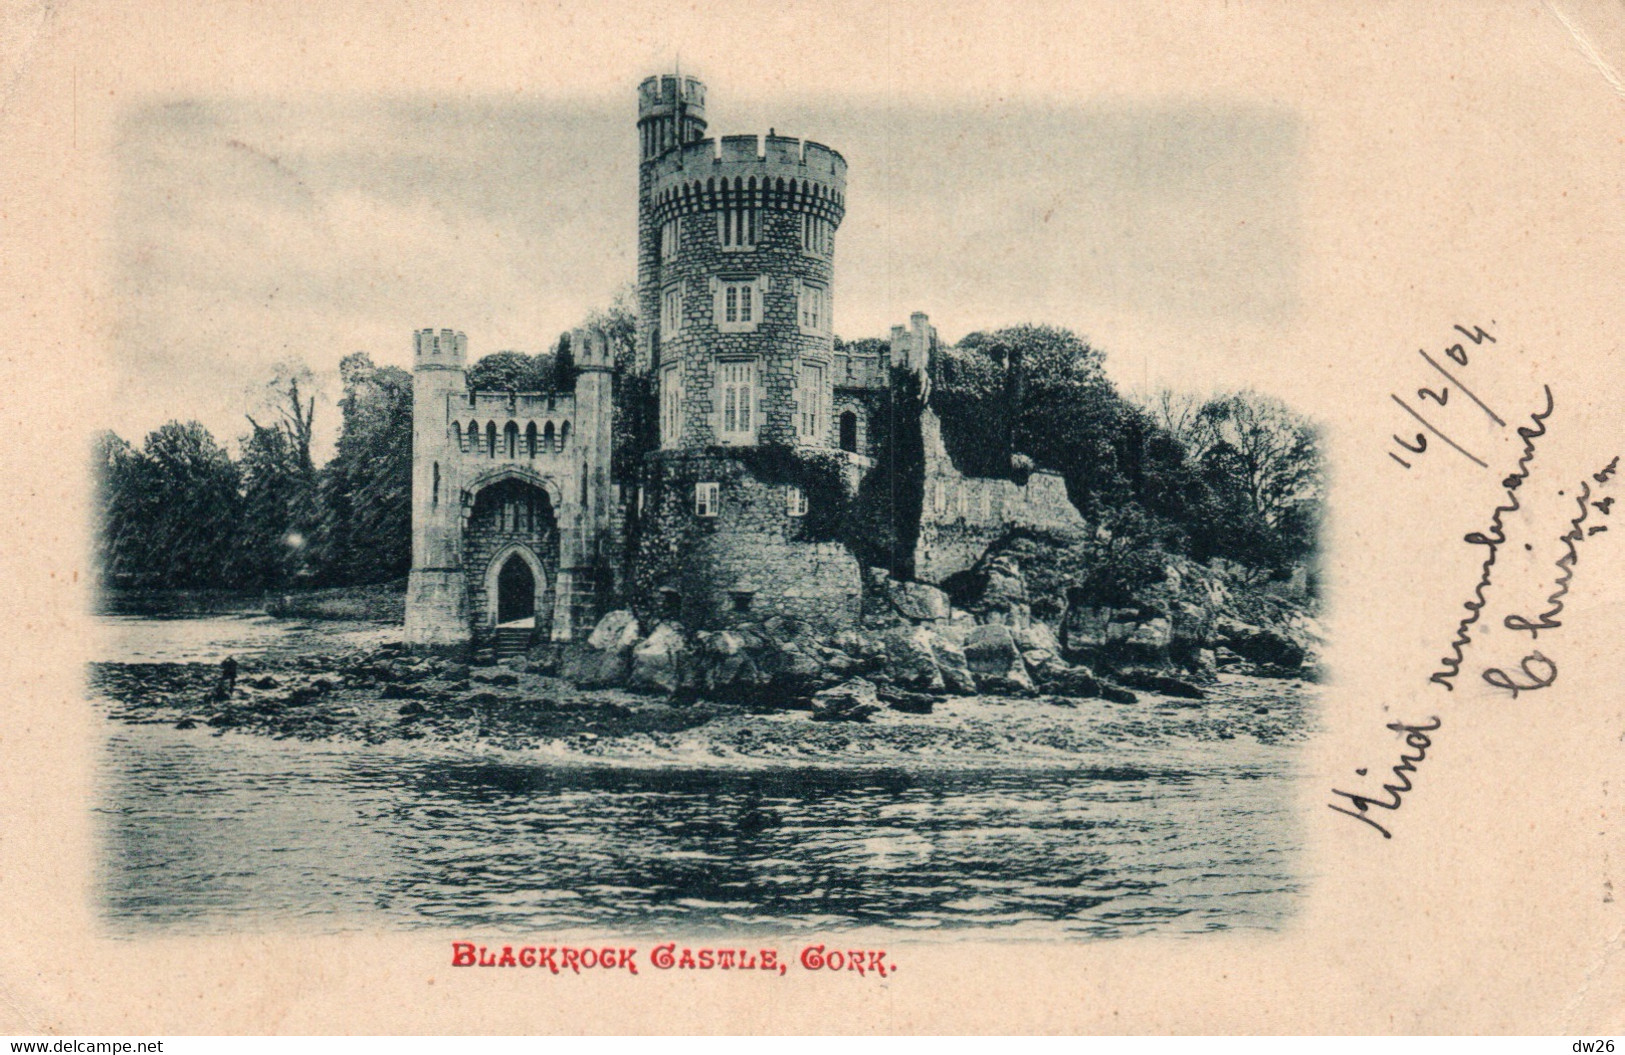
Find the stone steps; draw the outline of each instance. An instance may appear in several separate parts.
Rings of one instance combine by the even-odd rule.
[[[505,659],[522,656],[528,651],[534,631],[530,628],[498,628],[494,633],[490,646],[493,660],[499,663]]]

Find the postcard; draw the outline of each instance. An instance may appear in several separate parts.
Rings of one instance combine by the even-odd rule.
[[[1625,1028],[1619,824],[1625,707],[1615,656],[1625,625],[1625,419],[1621,415],[1625,20],[1607,5],[980,4],[193,5],[11,5],[0,103],[7,301],[7,616],[0,1024],[14,1035],[681,1033],[1532,1033],[1604,1038]]]

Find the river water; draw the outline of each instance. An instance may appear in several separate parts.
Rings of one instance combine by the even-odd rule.
[[[299,742],[109,721],[100,767],[101,897],[106,922],[115,933],[454,928],[512,934],[705,934],[890,928],[913,931],[987,929],[1009,936],[1092,937],[1278,927],[1290,916],[1302,878],[1291,778],[1296,749],[1239,739],[1134,751],[1131,766],[1102,757],[1064,766],[1008,764],[947,771],[924,763],[901,768],[628,766],[503,754]],[[153,629],[126,626],[146,660],[176,658]],[[208,634],[194,624],[175,636],[175,652],[206,653]]]

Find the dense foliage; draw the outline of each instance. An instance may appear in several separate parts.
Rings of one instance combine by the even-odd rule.
[[[1219,557],[1265,577],[1286,573],[1312,556],[1319,527],[1323,483],[1321,457],[1314,428],[1275,399],[1246,391],[1203,400],[1163,393],[1144,407],[1121,397],[1104,373],[1102,353],[1066,330],[1041,326],[1019,326],[972,335],[936,356],[928,402],[942,421],[943,444],[958,469],[971,475],[1018,478],[1033,467],[1058,472],[1093,530],[1073,561],[1088,593],[1104,601],[1124,597],[1159,574],[1163,554],[1182,554],[1204,562]]]
[[[296,584],[359,584],[398,579],[410,568],[411,376],[399,368],[375,366],[364,353],[355,353],[342,361],[342,429],[335,458],[317,470],[310,452],[314,402],[303,400],[296,382],[290,383],[277,425],[262,425],[252,418],[236,462],[201,424],[172,422],[150,434],[139,451],[112,433],[103,433],[95,443],[93,474],[97,507],[96,562],[106,582],[119,586],[209,588],[276,588]]]

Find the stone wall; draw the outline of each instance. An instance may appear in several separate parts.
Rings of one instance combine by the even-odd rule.
[[[800,442],[796,430],[799,373],[803,358],[825,364],[825,401],[832,376],[832,340],[827,322],[820,333],[804,333],[799,324],[799,290],[804,282],[830,289],[833,263],[828,255],[803,252],[800,242],[801,213],[762,209],[756,247],[742,250],[724,248],[719,241],[715,211],[682,214],[677,258],[660,265],[649,281],[659,287],[654,301],[672,287],[681,290],[681,323],[675,333],[656,332],[659,366],[677,362],[682,373],[682,445],[691,448],[718,443],[717,362],[728,359],[749,359],[755,363],[757,403],[752,412],[756,442],[792,444]],[[743,332],[722,332],[718,325],[714,284],[719,280],[759,279],[756,328]]]
[[[966,476],[955,469],[942,444],[939,420],[929,408],[922,413],[926,474],[920,529],[915,552],[915,576],[920,582],[939,583],[974,566],[992,544],[1016,529],[1025,528],[1060,534],[1081,534],[1086,524],[1068,496],[1064,478],[1049,472],[1032,472],[1024,484],[1007,479]]]
[[[668,452],[652,458],[640,524],[639,569],[633,584],[643,595],[637,604],[644,618],[676,617],[689,630],[726,628],[760,621],[774,615],[796,617],[828,634],[858,625],[863,581],[859,564],[840,541],[812,537],[808,518],[789,515],[788,485],[760,480],[737,458],[725,454]],[[702,482],[718,483],[718,512],[714,518],[695,515],[695,485]]]

